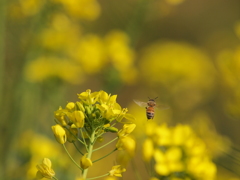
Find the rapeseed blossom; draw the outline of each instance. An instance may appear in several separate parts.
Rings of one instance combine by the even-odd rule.
[[[54,113],[56,125],[52,126],[53,133],[57,141],[62,144],[67,154],[72,161],[82,172],[82,178],[87,178],[88,170],[96,162],[108,156],[117,150],[125,153],[129,157],[128,160],[133,157],[136,144],[134,139],[128,135],[135,129],[136,125],[133,123],[135,119],[131,114],[127,113],[127,109],[120,106],[117,102],[117,95],[112,95],[102,91],[93,92],[89,89],[84,92],[78,94],[79,101],[75,102],[68,102],[64,108],[60,107]],[[92,161],[92,154],[96,151],[104,147],[117,139],[116,148],[108,153],[108,154],[96,160]],[[98,177],[111,176],[122,177],[122,172],[126,171],[124,163],[119,162],[119,165],[113,166],[111,170],[104,175]],[[94,149],[95,142],[102,138],[105,133],[116,133],[117,137],[99,148]],[[77,163],[69,153],[65,144],[66,142],[72,143],[76,147],[77,151],[81,154],[80,163]],[[123,123],[123,128],[120,130],[114,126],[118,123]],[[83,148],[79,149],[76,143],[80,143]]]
[[[51,162],[48,158],[44,158],[42,162],[42,164],[37,165],[37,169],[38,169],[37,173],[37,177],[38,179],[42,179],[43,177],[48,179],[52,179],[55,175],[55,174],[54,170],[50,167],[52,166]]]
[[[165,177],[178,178],[182,177],[192,179],[203,180],[207,179],[210,180],[214,180],[216,173],[216,165],[212,161],[205,144],[193,131],[189,126],[180,124],[174,127],[169,127],[165,124],[157,126],[157,125],[153,123],[149,123],[146,128],[148,137],[143,144],[143,157],[146,162],[148,162],[153,158],[155,162],[154,169],[156,173],[156,178],[160,179]],[[152,132],[148,131],[148,127],[151,129],[154,125],[156,129]]]

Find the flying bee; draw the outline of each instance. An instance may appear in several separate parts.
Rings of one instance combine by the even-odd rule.
[[[135,103],[141,107],[145,107],[146,109],[146,115],[148,120],[153,119],[154,117],[155,112],[155,108],[158,109],[165,110],[163,109],[168,109],[169,107],[165,105],[157,105],[155,101],[158,97],[157,97],[153,99],[152,99],[148,97],[149,98],[148,102],[143,102],[136,100],[134,100]]]

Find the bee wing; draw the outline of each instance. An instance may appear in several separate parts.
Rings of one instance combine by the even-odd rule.
[[[167,105],[162,104],[158,104],[155,106],[157,110],[165,110],[171,108]]]
[[[147,107],[148,106],[146,102],[144,102],[137,100],[134,99],[133,101],[138,105],[141,107]]]

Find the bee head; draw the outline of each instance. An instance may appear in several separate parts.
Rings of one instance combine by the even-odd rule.
[[[148,97],[149,101],[154,101],[159,97],[155,97],[154,99]]]

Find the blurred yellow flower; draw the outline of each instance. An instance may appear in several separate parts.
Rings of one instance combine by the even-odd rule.
[[[48,179],[52,179],[53,176],[55,176],[55,172],[54,171],[51,167],[52,166],[51,162],[48,158],[44,158],[42,162],[42,164],[39,164],[36,166],[38,170],[37,173],[37,179],[42,179],[44,177]]]
[[[148,84],[152,84],[159,83],[167,89],[169,93],[173,96],[176,104],[180,109],[186,109],[193,108],[197,104],[204,100],[206,96],[206,92],[211,92],[214,86],[215,74],[215,70],[208,56],[199,49],[187,43],[171,42],[165,41],[167,42],[157,42],[151,45],[144,49],[142,58],[140,63],[140,67],[142,78]],[[149,71],[149,65],[152,68]]]
[[[81,72],[80,67],[66,59],[64,59],[53,57],[40,57],[28,63],[25,68],[25,76],[28,81],[33,82],[42,82],[52,77],[55,77],[61,79],[70,83],[77,84],[81,82]]]
[[[154,132],[148,135],[148,137],[143,144],[143,156],[145,161],[149,162],[153,158],[156,162],[154,166],[156,173],[160,176],[167,176],[172,178],[179,177],[175,174],[182,173],[186,174],[186,178],[189,177],[193,177],[199,179],[206,179],[213,180],[216,175],[216,166],[211,160],[207,150],[205,144],[193,131],[190,126],[180,124],[174,127],[169,127],[165,124],[155,127]]]
[[[75,49],[71,52],[71,56],[79,63],[85,72],[89,74],[93,74],[101,71],[101,69],[105,66],[107,61],[106,57],[106,53],[103,40],[98,36],[93,34],[89,34],[84,36],[79,40],[79,42]]]
[[[186,0],[165,0],[166,2],[172,5],[176,5],[180,4]]]
[[[121,167],[120,165],[115,165],[117,166],[113,166],[111,171],[109,171],[109,176],[113,176],[122,177],[122,174],[121,173],[126,171],[126,169]]]
[[[143,157],[145,161],[149,162],[151,159],[153,155],[154,151],[154,145],[151,139],[149,138],[145,140],[142,146],[143,147],[143,151],[142,154],[143,152]]]
[[[119,150],[123,150],[127,151],[127,153],[131,156],[133,156],[135,153],[136,144],[135,140],[127,136],[121,136],[123,137],[119,137],[119,139],[116,145],[117,149]]]
[[[79,1],[73,0],[67,0],[69,1],[61,0],[54,0],[52,1],[57,2],[62,3],[62,4],[69,14],[73,17],[89,20],[94,20],[99,16],[101,11],[99,3],[95,0],[77,0]]]
[[[50,22],[48,26],[43,29],[40,33],[39,38],[39,43],[45,48],[49,50],[65,52],[67,53],[72,51],[72,50],[78,43],[80,39],[81,35],[81,30],[78,24],[76,24],[64,14],[60,13],[55,13],[57,14],[53,14]]]
[[[239,39],[240,39],[240,21],[237,21],[235,24],[234,28],[235,32]]]
[[[32,16],[40,12],[46,1],[44,0],[18,0],[11,4],[10,5],[9,11],[9,15],[14,18],[25,17]]]

